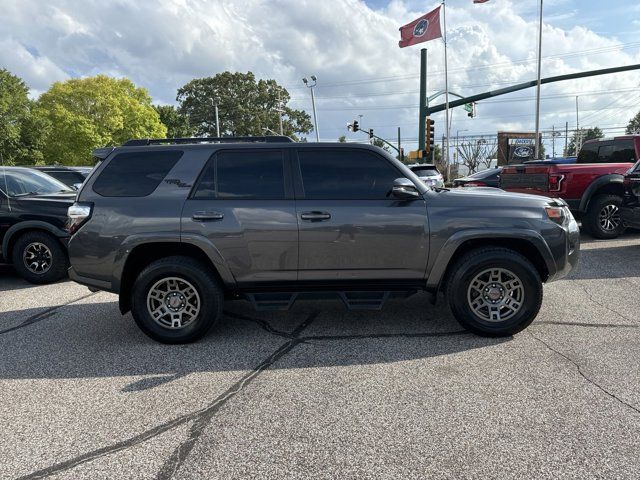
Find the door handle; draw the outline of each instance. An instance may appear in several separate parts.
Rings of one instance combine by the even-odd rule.
[[[199,212],[194,212],[192,216],[192,220],[197,221],[208,221],[221,220],[224,218],[224,214],[220,212],[198,211]]]
[[[327,212],[316,211],[313,211],[309,212],[305,212],[301,213],[301,220],[316,221],[322,221],[331,219],[331,214]]]

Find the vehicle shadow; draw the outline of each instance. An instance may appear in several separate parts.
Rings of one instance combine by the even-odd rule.
[[[201,341],[188,345],[162,345],[151,340],[140,332],[130,315],[121,316],[116,302],[66,305],[40,318],[41,310],[35,310],[28,320],[10,330],[0,331],[0,379],[77,378],[143,376],[122,388],[122,392],[134,392],[155,387],[196,372],[211,372],[253,370],[289,341],[296,348],[302,344],[307,348],[298,350],[294,368],[323,367],[386,363],[432,357],[492,346],[511,340],[482,338],[463,331],[444,306],[432,306],[425,295],[417,295],[410,299],[389,301],[383,311],[349,312],[337,301],[303,301],[288,312],[254,312],[247,301],[230,302],[221,322]],[[290,334],[304,322],[309,325],[298,334]],[[286,368],[287,362],[275,362],[271,368]],[[5,312],[0,317],[10,317],[14,312]]]
[[[605,246],[608,244],[603,242],[595,248],[582,249],[580,253],[580,258],[578,266],[568,277],[568,279],[603,279],[640,277],[640,241],[634,245]]]

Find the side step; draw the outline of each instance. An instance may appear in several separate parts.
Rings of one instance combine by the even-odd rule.
[[[339,298],[344,304],[348,310],[381,310],[386,302],[389,298],[406,298],[416,293],[416,290],[409,290],[405,291],[347,291],[289,292],[264,292],[244,293],[247,299],[257,311],[264,311],[287,310],[291,308],[296,300],[301,299],[314,300]]]

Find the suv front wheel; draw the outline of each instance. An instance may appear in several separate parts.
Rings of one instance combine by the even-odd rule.
[[[536,268],[523,256],[515,251],[504,248],[483,248],[467,253],[457,262],[448,277],[446,292],[449,305],[455,317],[463,327],[477,334],[485,336],[508,336],[519,332],[531,324],[537,315],[542,303],[542,283]]]
[[[215,277],[200,263],[189,257],[175,256],[158,260],[152,263],[141,272],[135,281],[131,295],[132,314],[139,328],[147,335],[157,341],[170,344],[188,343],[201,339],[222,316],[223,293]]]

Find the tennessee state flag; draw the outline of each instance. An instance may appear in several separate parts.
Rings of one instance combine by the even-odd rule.
[[[440,5],[439,7],[408,24],[400,27],[401,40],[399,42],[399,47],[402,48],[438,38],[442,37],[440,25]]]

